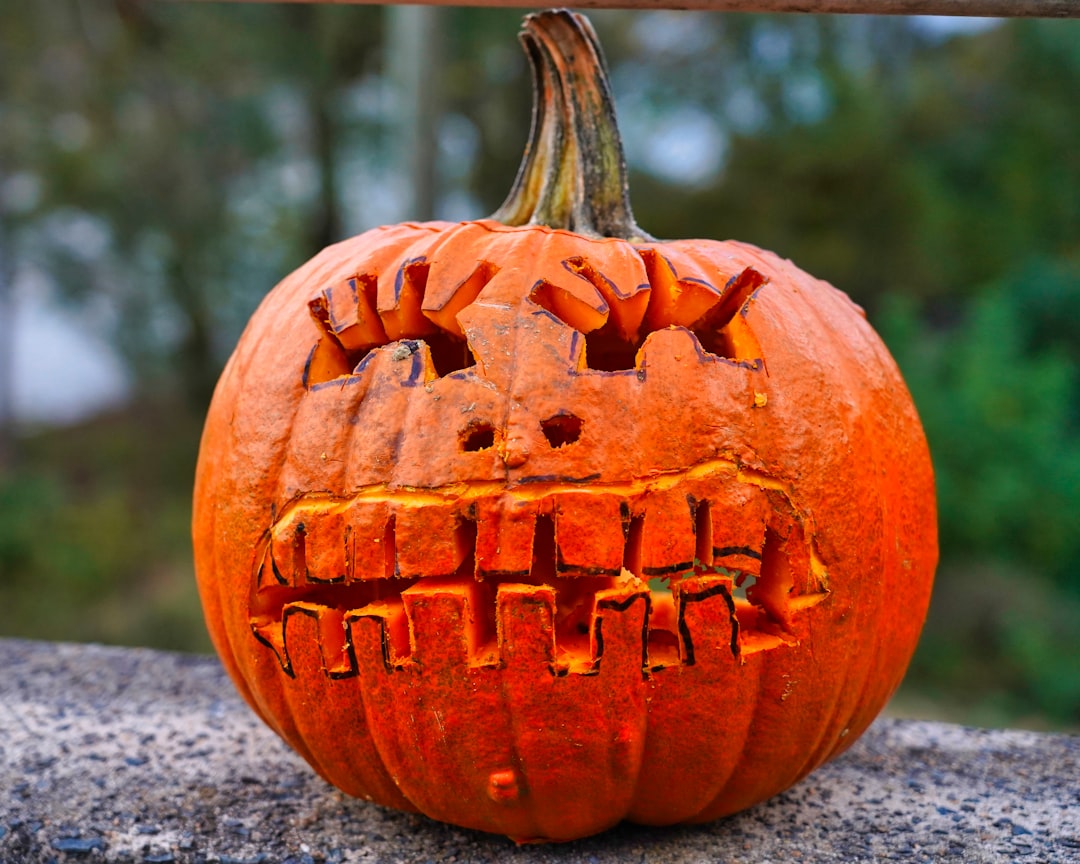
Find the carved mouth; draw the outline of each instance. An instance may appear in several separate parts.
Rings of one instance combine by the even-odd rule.
[[[253,634],[274,652],[284,671],[294,674],[289,655],[290,620],[298,615],[316,619],[324,670],[335,678],[356,674],[352,629],[360,619],[377,619],[382,627],[383,659],[389,669],[407,667],[417,647],[420,607],[434,598],[450,597],[461,609],[469,666],[496,666],[503,662],[502,623],[521,604],[541,605],[550,631],[552,672],[586,674],[598,671],[603,649],[602,620],[606,611],[643,601],[642,666],[647,673],[694,662],[693,639],[684,617],[689,604],[705,597],[723,596],[732,620],[732,652],[736,656],[792,643],[794,616],[827,596],[826,573],[815,551],[811,527],[779,482],[718,459],[681,472],[641,480],[585,486],[550,480],[511,487],[495,482],[464,483],[437,489],[392,489],[382,484],[363,488],[346,498],[314,493],[290,501],[265,535],[256,555],[250,611]]]

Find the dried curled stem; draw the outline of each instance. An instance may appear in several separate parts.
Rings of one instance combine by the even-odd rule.
[[[531,134],[521,165],[509,196],[491,218],[508,225],[543,225],[594,237],[611,237],[634,241],[653,240],[634,220],[629,200],[626,163],[617,124],[606,64],[595,32],[586,17],[566,10],[550,10],[527,16],[520,37],[532,67],[534,96]]]

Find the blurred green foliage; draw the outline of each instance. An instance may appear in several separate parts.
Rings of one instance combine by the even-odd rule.
[[[727,15],[659,12],[597,12],[593,17],[608,53],[630,158],[634,204],[641,225],[658,236],[736,237],[774,250],[846,291],[864,306],[896,355],[925,421],[939,483],[942,565],[927,631],[900,699],[921,711],[973,722],[1080,726],[1080,147],[1080,21],[1007,21],[970,35],[947,37],[903,17]],[[208,650],[191,572],[188,519],[198,428],[211,384],[252,308],[275,281],[327,242],[365,228],[399,198],[397,92],[385,73],[395,54],[379,7],[11,0],[0,7],[0,294],[25,274],[47,277],[78,310],[105,304],[111,339],[138,373],[139,396],[127,410],[68,429],[19,429],[0,481],[0,633]],[[529,99],[514,10],[442,9],[436,75],[440,93],[438,217],[481,216],[496,208],[511,182],[527,134]]]
[[[46,431],[20,440],[20,464],[0,477],[0,634],[67,641],[96,641],[209,651],[192,572],[190,544],[190,491],[200,420],[182,404],[154,405],[143,403],[135,409],[97,419],[73,428]]]
[[[883,335],[892,348],[920,410],[937,471],[943,563],[928,625],[906,686],[921,687],[939,702],[968,706],[966,718],[993,724],[1042,717],[1074,726],[1080,718],[1080,675],[1077,670],[1080,629],[1080,371],[1074,355],[1076,331],[1061,327],[1080,296],[1080,267],[1033,265],[1000,281],[969,303],[961,321],[949,327],[926,327],[911,297],[889,297],[881,316]],[[1029,308],[1033,297],[1041,298],[1038,310]]]
[[[968,305],[962,322],[945,330],[923,326],[911,299],[893,297],[882,315],[882,331],[903,371],[921,414],[937,467],[941,530],[947,556],[970,560],[985,556],[990,549],[1003,564],[1042,574],[1055,585],[1080,600],[1080,531],[1070,518],[1080,514],[1080,426],[1077,422],[1077,398],[1080,394],[1080,370],[1061,342],[1037,340],[1033,318],[1025,314],[1023,299],[1031,281],[1056,281],[1053,287],[1080,296],[1080,269],[1051,271],[1035,267],[981,294]]]

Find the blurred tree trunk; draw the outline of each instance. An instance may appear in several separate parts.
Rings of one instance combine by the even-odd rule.
[[[318,47],[306,84],[312,155],[318,170],[319,192],[308,233],[311,254],[343,238],[343,223],[337,188],[337,149],[340,138],[340,123],[335,103],[341,81],[341,70],[346,52],[352,49],[350,34],[338,26],[336,21],[322,6],[310,7],[296,6],[291,9],[295,26],[308,34],[308,43]]]
[[[182,383],[187,403],[200,414],[210,402],[220,370],[212,342],[213,314],[206,300],[206,293],[199,284],[198,276],[188,274],[183,250],[197,247],[198,241],[179,243],[167,262],[167,278],[165,282],[170,298],[184,316],[186,331],[178,347],[178,367],[182,374]]]
[[[387,6],[388,25],[386,45],[389,72],[399,99],[397,138],[400,169],[409,183],[409,200],[401,203],[408,220],[426,221],[434,218],[436,203],[437,128],[439,117],[440,93],[437,85],[440,56],[442,10],[432,6]]]
[[[317,81],[311,92],[310,101],[314,157],[318,166],[320,190],[312,225],[310,246],[314,252],[342,239],[343,228],[337,188],[336,147],[338,136],[337,124],[332,107],[332,94],[328,87],[329,81]]]

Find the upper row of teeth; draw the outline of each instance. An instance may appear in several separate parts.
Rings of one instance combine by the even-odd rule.
[[[625,569],[642,578],[667,577],[713,565],[754,572],[759,569],[768,520],[775,509],[766,490],[741,488],[742,503],[733,509],[730,500],[697,499],[678,489],[644,493],[633,499],[603,493],[567,492],[538,499],[518,499],[510,494],[475,499],[417,503],[404,494],[345,499],[326,497],[300,499],[271,527],[266,548],[256,563],[261,586],[351,582],[374,579],[449,576],[471,567],[478,578],[525,576],[540,566],[548,576],[613,576]],[[537,555],[547,553],[554,561],[537,561]]]

